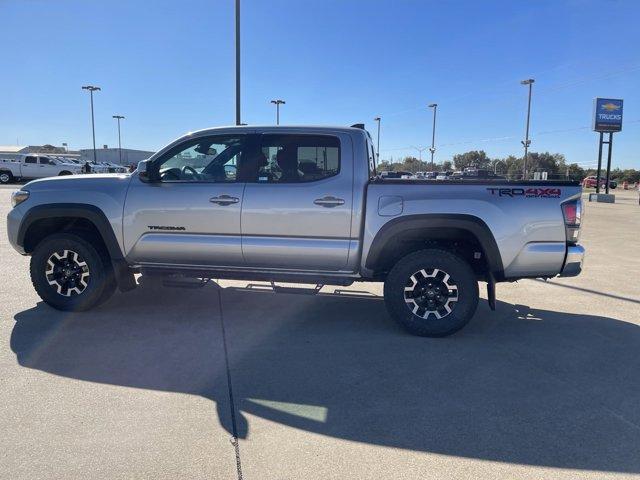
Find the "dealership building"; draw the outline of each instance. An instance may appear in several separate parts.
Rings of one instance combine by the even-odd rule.
[[[20,155],[29,153],[36,154],[59,156],[63,157],[66,156],[89,162],[93,162],[94,158],[93,153],[93,149],[82,149],[77,151],[67,150],[64,146],[60,147],[49,145],[16,146],[12,145],[10,146],[0,146],[0,160],[13,160]],[[155,152],[140,150],[123,148],[120,155],[120,150],[117,148],[110,148],[105,145],[104,147],[96,150],[96,157],[98,162],[107,162],[125,165],[136,165],[140,161],[148,158]]]
[[[123,148],[121,151],[121,161],[120,158],[120,150],[117,148],[110,148],[105,146],[105,147],[96,149],[96,157],[98,162],[106,162],[124,165],[136,165],[140,161],[148,158],[156,152]],[[79,149],[80,157],[81,161],[93,162],[94,158],[93,153],[93,149]]]

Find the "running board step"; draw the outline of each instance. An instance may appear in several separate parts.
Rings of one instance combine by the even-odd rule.
[[[286,287],[277,285],[273,282],[271,282],[271,287],[275,293],[286,293],[295,294],[314,295],[318,294],[324,285],[322,284],[316,284],[316,286],[312,288],[296,287]]]
[[[208,283],[210,279],[206,278],[195,278],[191,279],[176,280],[172,279],[164,279],[162,282],[163,286],[170,288],[198,289],[204,287]]]

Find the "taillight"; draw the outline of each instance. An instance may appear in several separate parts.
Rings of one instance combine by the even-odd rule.
[[[577,243],[579,236],[582,211],[582,203],[580,199],[576,199],[562,204],[562,209],[565,223],[566,239],[568,243]]]

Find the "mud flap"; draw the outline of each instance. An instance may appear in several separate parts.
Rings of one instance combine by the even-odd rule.
[[[490,309],[494,311],[496,310],[496,284],[495,279],[492,273],[489,273],[487,280],[487,298]]]

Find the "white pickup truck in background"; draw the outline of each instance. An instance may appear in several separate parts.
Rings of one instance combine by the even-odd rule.
[[[0,183],[5,184],[18,180],[25,179],[33,179],[76,174],[83,173],[83,166],[72,162],[67,162],[60,158],[54,158],[50,156],[38,154],[23,154],[18,156],[15,160],[0,161]]]

